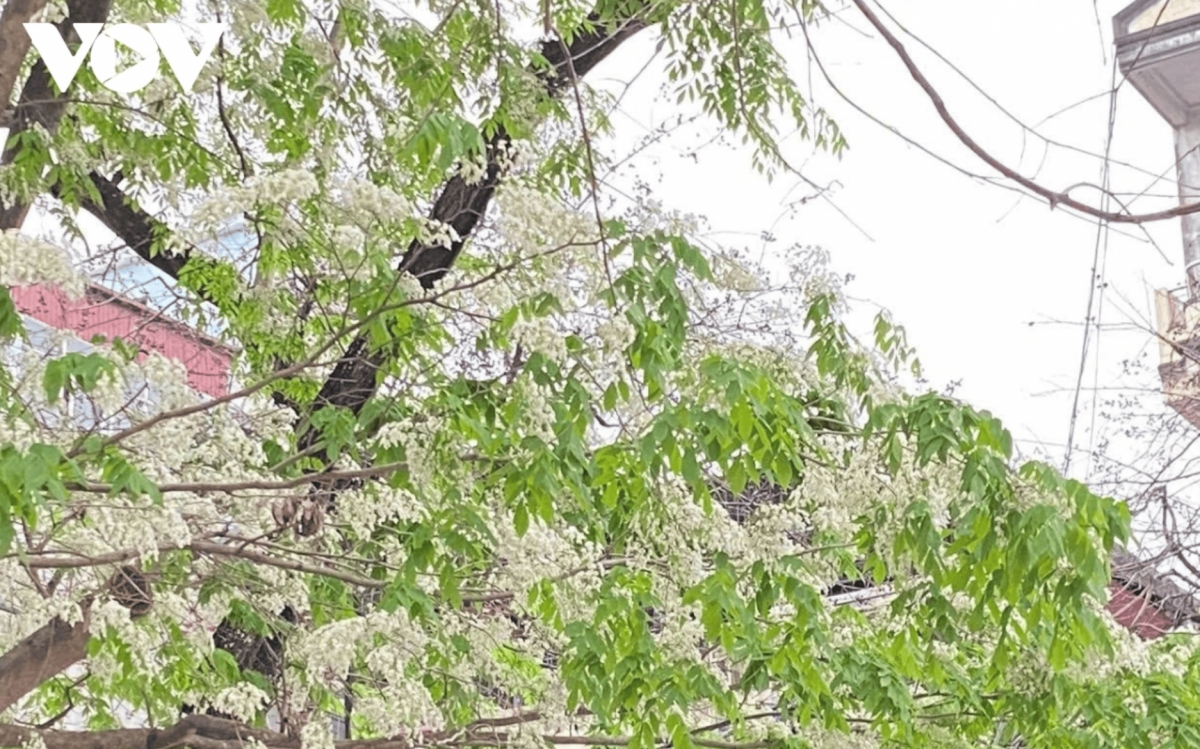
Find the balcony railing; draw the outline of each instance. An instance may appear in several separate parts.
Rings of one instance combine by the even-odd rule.
[[[1193,425],[1200,428],[1200,300],[1189,301],[1186,288],[1167,290],[1162,288],[1156,292],[1156,310],[1160,356],[1159,372],[1162,383],[1165,402]]]

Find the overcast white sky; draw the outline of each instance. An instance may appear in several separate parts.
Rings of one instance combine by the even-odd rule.
[[[831,253],[835,269],[855,276],[846,291],[866,309],[878,304],[892,311],[916,346],[933,388],[962,380],[956,394],[1003,417],[1026,452],[1042,446],[1059,461],[1067,438],[1098,233],[1095,225],[1008,190],[975,181],[914,148],[854,111],[808,68],[804,39],[799,34],[788,50],[798,79],[812,82],[814,99],[836,117],[851,145],[841,162],[794,141],[789,154],[816,183],[839,182],[832,198],[861,231],[825,203],[815,200],[779,222],[786,196],[797,185],[791,177],[769,185],[750,169],[748,156],[731,148],[709,147],[695,160],[683,153],[704,137],[694,129],[679,133],[633,162],[670,207],[705,215],[721,241],[758,248],[758,234],[773,225],[779,249],[795,243],[822,245]],[[1112,16],[1127,4],[1121,0],[1013,0],[1004,3],[885,0],[884,7],[1020,120],[1032,125],[1088,97],[1102,96],[1044,124],[1038,131],[1052,139],[1097,153],[1104,151],[1113,71]],[[1103,260],[1107,286],[1099,309],[1105,328],[1090,352],[1075,444],[1089,448],[1093,386],[1156,388],[1157,347],[1149,330],[1108,326],[1153,324],[1153,289],[1183,285],[1181,234],[1178,220],[1147,227],[1158,249],[1135,230],[1111,231]],[[956,141],[885,41],[850,7],[814,34],[814,46],[837,85],[850,99],[928,148],[975,173],[995,175]],[[905,43],[967,130],[1002,160],[1055,189],[1101,179],[1101,161],[1046,144],[1023,131],[943,63],[906,36]],[[1172,131],[1128,83],[1119,92],[1112,158],[1169,178],[1163,183],[1129,169],[1113,168],[1114,190],[1162,194],[1133,203],[1135,210],[1176,204]],[[668,100],[654,99],[661,81],[650,71],[626,99],[614,125],[631,133],[666,122],[676,112]],[[1121,361],[1141,358],[1148,367],[1137,377],[1121,377]],[[637,67],[623,62],[597,72],[623,79]],[[653,40],[645,37],[637,66],[653,53]],[[1077,455],[1074,473],[1083,476],[1086,462]],[[1152,394],[1142,400],[1152,408],[1160,401]],[[797,188],[791,200],[812,190]]]

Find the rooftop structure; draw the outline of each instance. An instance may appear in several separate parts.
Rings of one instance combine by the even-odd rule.
[[[1117,57],[1122,73],[1173,128],[1177,159],[1177,178],[1181,205],[1200,203],[1200,0],[1138,0],[1114,17]],[[1176,290],[1158,290],[1156,303],[1157,323],[1161,357],[1160,371],[1166,402],[1194,425],[1200,427],[1200,349],[1196,347],[1200,312],[1195,307],[1200,300],[1200,212],[1192,212],[1182,217],[1186,287]]]
[[[1123,73],[1174,129],[1180,129],[1196,121],[1200,104],[1200,75],[1196,73],[1200,60],[1200,0],[1138,0],[1115,17],[1115,37],[1118,59]]]
[[[1155,639],[1173,631],[1184,629],[1195,629],[1200,622],[1200,612],[1195,597],[1171,581],[1152,564],[1124,551],[1115,551],[1112,560],[1112,582],[1109,587],[1111,595],[1107,608],[1120,624],[1145,639]]]
[[[178,361],[186,367],[189,385],[198,392],[213,397],[219,397],[229,393],[229,376],[233,351],[217,340],[161,313],[92,283],[82,298],[73,301],[57,288],[38,286],[13,288],[9,292],[18,311],[32,320],[54,329],[69,331],[83,342],[89,342],[99,335],[108,340],[119,337],[128,343],[136,344],[144,355],[153,351]]]

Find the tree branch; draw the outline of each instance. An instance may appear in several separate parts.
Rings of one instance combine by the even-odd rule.
[[[177,280],[183,267],[192,259],[189,251],[179,254],[153,251],[171,231],[166,225],[150,215],[125,194],[114,181],[93,170],[88,176],[102,199],[99,204],[87,195],[81,196],[80,207],[89,212],[125,243],[128,248],[149,264]],[[57,184],[54,190],[56,198],[61,194]]]
[[[26,745],[34,736],[39,737],[47,749],[175,749],[180,746],[195,749],[244,749],[245,741],[253,739],[272,749],[300,749],[299,739],[269,730],[253,729],[235,721],[193,713],[167,729],[133,728],[86,732],[44,729],[0,723],[0,746],[15,747]],[[540,713],[530,712],[504,720],[480,720],[459,731],[427,732],[409,739],[402,735],[389,738],[345,740],[333,742],[335,749],[412,749],[425,746],[506,746],[512,742],[508,733],[494,731],[495,726],[540,721]],[[627,746],[633,739],[629,736],[596,736],[545,734],[540,737],[547,743],[560,746]],[[741,742],[694,737],[692,743],[705,749],[766,749],[780,742],[774,741]]]
[[[162,483],[157,488],[164,493],[177,493],[181,492],[198,493],[210,492],[223,493],[252,490],[267,491],[281,491],[315,483],[382,477],[408,468],[404,461],[357,469],[338,471],[315,472],[288,479],[270,480],[250,480],[238,482],[206,482]],[[68,490],[105,494],[109,493],[114,489],[110,484],[96,483],[72,484],[67,486]],[[471,460],[470,455],[462,458],[462,460]]]
[[[56,93],[51,84],[51,78],[44,61],[39,59],[34,65],[23,88],[19,102],[11,113],[11,133],[16,134],[26,131],[36,123],[50,133],[56,132],[69,100],[65,93]],[[64,38],[77,38],[73,30],[75,23],[102,23],[106,21],[110,10],[111,0],[68,0],[68,16],[57,27]],[[10,205],[0,205],[0,230],[16,229],[22,225],[31,205],[30,201],[18,201]],[[0,159],[0,163],[10,164],[19,146],[15,145],[6,149]],[[28,38],[24,33],[12,32],[19,38]],[[3,15],[8,16],[7,3]]]
[[[0,15],[0,105],[6,109],[11,99],[18,73],[31,45],[30,38],[23,28],[23,24],[30,21],[46,4],[47,0],[7,0]]]
[[[487,145],[487,167],[484,178],[470,185],[460,175],[450,179],[435,202],[429,218],[452,226],[458,237],[449,247],[412,242],[401,263],[399,271],[411,273],[427,289],[447,273],[486,211],[502,176],[501,156],[510,142],[509,136],[501,127]],[[550,64],[550,69],[539,72],[548,96],[555,97],[577,77],[582,77],[611,54],[617,47],[647,26],[644,21],[634,16],[605,25],[594,11],[588,18],[588,24],[576,31],[568,47],[556,39],[543,42],[541,54]],[[318,394],[313,410],[331,406],[344,407],[357,414],[378,388],[377,373],[385,360],[385,353],[372,349],[366,335],[360,335],[349,346]],[[304,450],[311,446],[320,435],[310,429],[301,436],[299,449]]]
[[[1022,175],[993,156],[970,136],[950,113],[942,97],[920,70],[903,45],[870,8],[864,0],[851,0],[855,5],[895,51],[913,78],[926,94],[945,123],[954,134],[969,150],[1002,175],[1048,201],[1051,208],[1063,206],[1092,217],[1112,223],[1129,224],[1141,224],[1176,218],[1200,212],[1200,202],[1189,203],[1167,210],[1142,214],[1122,213],[1104,211],[1070,197],[1069,191],[1059,192],[1049,189]]]
[[[84,658],[89,637],[88,616],[90,605],[83,604],[83,620],[72,626],[57,617],[28,636],[0,657],[0,712],[4,711],[42,683]],[[4,728],[0,728],[0,746],[20,746],[5,741]]]

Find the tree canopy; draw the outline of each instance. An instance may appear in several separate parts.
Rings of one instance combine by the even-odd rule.
[[[822,253],[794,246],[760,262],[700,239],[693,219],[647,199],[600,204],[609,99],[586,79],[639,35],[655,38],[679,102],[745,138],[761,171],[788,170],[775,143],[791,129],[836,152],[846,146],[839,130],[788,75],[780,28],[798,23],[817,34],[825,10],[815,1],[527,3],[222,0],[204,3],[9,0],[0,16],[2,37],[34,17],[57,23],[68,39],[75,23],[225,22],[230,27],[190,94],[167,74],[133,95],[108,91],[86,64],[66,92],[27,48],[0,47],[0,74],[13,132],[1,171],[0,328],[14,354],[0,384],[0,746],[42,749],[400,748],[564,745],[741,749],[878,746],[1179,747],[1200,745],[1199,665],[1189,641],[1139,642],[1104,614],[1109,552],[1129,535],[1128,509],[1039,463],[1016,463],[1009,433],[991,414],[913,386],[914,358],[899,327],[880,314],[869,342],[850,334],[837,279]],[[69,354],[27,346],[9,287],[53,283],[76,295],[105,262],[132,257],[170,282],[155,303],[233,349],[235,383],[227,397],[199,397],[179,364],[121,339]],[[35,205],[39,222],[83,245],[93,218],[117,239],[75,260],[19,227]],[[349,719],[348,739],[331,731],[331,717]]]

